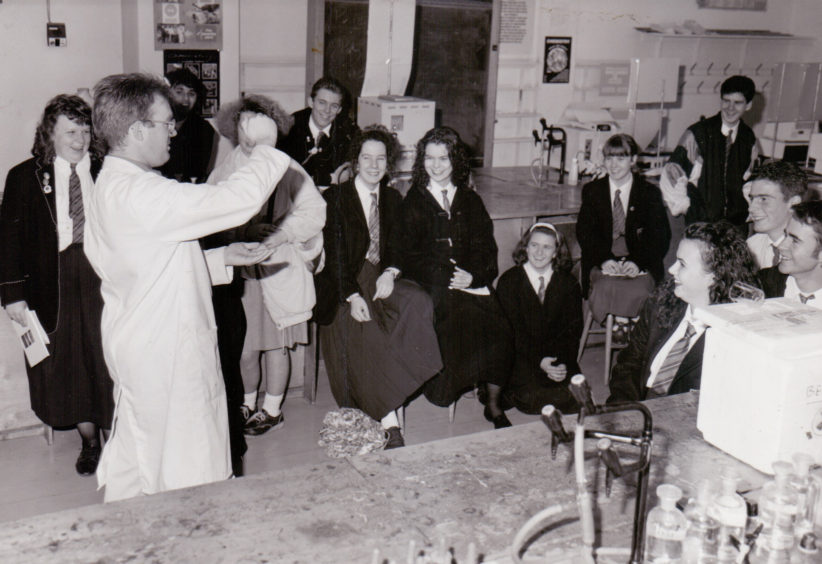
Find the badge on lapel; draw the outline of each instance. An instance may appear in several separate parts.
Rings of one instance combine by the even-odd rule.
[[[50,184],[50,173],[48,172],[44,172],[43,175],[43,185],[42,189],[45,194],[50,194],[53,190],[51,185]]]

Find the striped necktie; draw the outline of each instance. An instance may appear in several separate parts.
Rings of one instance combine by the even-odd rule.
[[[371,199],[371,203],[368,221],[369,236],[370,240],[366,258],[370,263],[376,265],[379,261],[379,220],[378,199],[375,191],[370,193]]]
[[[540,303],[544,303],[546,288],[545,280],[544,276],[539,276],[539,282],[538,295]]]
[[[696,332],[693,326],[687,322],[685,333],[673,346],[666,357],[658,372],[649,397],[657,397],[666,395],[677,372],[684,358],[689,350],[690,340]]]
[[[450,218],[450,203],[448,197],[448,190],[443,188],[442,192],[443,208]]]
[[[82,192],[80,180],[76,170],[76,163],[70,163],[71,172],[69,178],[69,217],[73,220],[72,243],[83,243],[84,221],[84,214]]]
[[[622,257],[629,254],[625,237],[626,217],[624,208],[621,197],[621,190],[616,188],[612,209],[612,241],[611,252],[616,257]]]
[[[727,187],[728,175],[728,167],[731,150],[734,142],[732,129],[725,138],[724,158],[723,173],[723,184]]]

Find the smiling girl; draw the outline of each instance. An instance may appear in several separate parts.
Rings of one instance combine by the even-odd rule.
[[[576,411],[577,405],[566,386],[571,377],[579,372],[576,355],[582,328],[582,299],[579,284],[570,271],[572,264],[567,244],[556,228],[550,223],[535,223],[523,236],[513,254],[515,265],[500,277],[497,286],[497,295],[513,330],[515,354],[512,374],[505,391],[506,398],[523,413],[537,414],[545,404],[552,404],[565,413]]]
[[[402,204],[402,273],[422,286],[432,297],[435,309],[434,323],[445,368],[423,388],[426,396],[435,405],[446,406],[454,402],[465,391],[478,385],[487,398],[484,416],[498,428],[511,425],[499,405],[500,390],[507,378],[509,352],[507,324],[497,301],[491,293],[491,285],[498,273],[496,244],[491,220],[480,197],[469,185],[470,171],[467,150],[456,131],[448,127],[440,127],[428,131],[418,143],[411,187]]]

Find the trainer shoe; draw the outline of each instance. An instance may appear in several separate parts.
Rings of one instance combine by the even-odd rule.
[[[262,435],[272,429],[277,429],[282,428],[284,421],[282,412],[276,416],[271,416],[265,409],[261,408],[251,416],[246,422],[244,428],[244,434],[252,436]]]

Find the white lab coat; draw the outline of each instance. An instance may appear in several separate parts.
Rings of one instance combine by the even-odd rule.
[[[105,501],[201,484],[228,478],[231,473],[225,391],[220,369],[210,285],[230,282],[232,271],[225,266],[223,248],[203,253],[197,239],[247,222],[266,201],[289,164],[290,157],[270,147],[256,147],[248,164],[219,185],[177,183],[122,158],[107,156],[86,207],[85,252],[102,282],[101,289],[104,300],[102,330],[105,358],[115,385],[115,419],[111,438],[105,446],[97,472],[99,487],[106,486]]]

